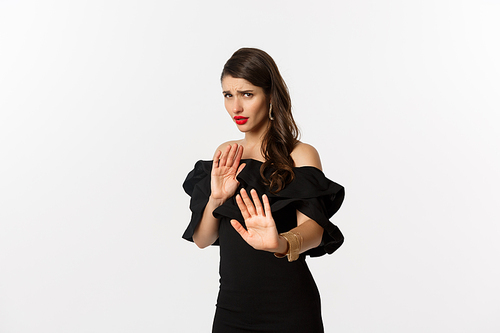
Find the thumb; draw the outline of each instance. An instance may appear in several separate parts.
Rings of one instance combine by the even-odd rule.
[[[247,237],[248,233],[248,231],[242,226],[240,222],[234,219],[233,218],[230,222],[233,227],[241,236],[244,240]]]

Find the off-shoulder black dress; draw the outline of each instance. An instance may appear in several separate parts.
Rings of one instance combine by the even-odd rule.
[[[299,259],[289,263],[286,258],[278,259],[270,252],[256,250],[246,243],[230,224],[231,219],[236,219],[246,226],[234,197],[228,200],[212,213],[216,218],[220,218],[219,238],[213,245],[220,245],[220,287],[212,332],[222,333],[243,332],[303,332],[311,333],[324,332],[321,315],[320,299],[317,287],[305,261],[306,254],[314,257],[333,253],[343,242],[343,236],[339,229],[328,220],[340,207],[344,198],[344,188],[328,179],[319,169],[309,166],[294,168],[295,179],[277,194],[270,193],[268,187],[261,182],[260,167],[262,163],[256,160],[245,159],[246,166],[237,177],[241,188],[248,190],[254,188],[260,197],[265,193],[269,199],[273,216],[279,233],[285,232],[297,226],[296,209],[315,221],[324,228],[323,240],[320,246],[301,254]],[[183,185],[185,192],[191,196],[190,208],[192,212],[192,218],[182,238],[192,241],[193,233],[201,218],[211,192],[210,181],[212,161],[198,161],[193,169],[188,175]]]

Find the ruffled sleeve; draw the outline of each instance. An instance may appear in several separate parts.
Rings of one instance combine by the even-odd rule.
[[[183,184],[183,187],[186,193],[191,197],[190,204],[190,209],[192,213],[191,219],[189,224],[182,237],[189,241],[193,241],[193,234],[202,217],[206,205],[207,205],[211,191],[210,178],[212,165],[212,161],[198,161],[195,165],[194,169],[188,174]],[[218,245],[218,240],[213,244],[214,245]]]
[[[342,204],[344,199],[345,193],[344,187],[326,178],[322,171],[313,167],[304,167],[296,169],[297,182],[294,187],[298,190],[302,189],[296,208],[304,214],[315,221],[324,228],[322,243],[317,247],[309,250],[305,254],[315,257],[323,255],[327,253],[330,254],[337,250],[343,243],[344,239],[343,235],[337,226],[330,222],[330,218],[338,211]]]
[[[237,177],[241,187],[249,190],[253,188],[261,195],[267,194],[271,205],[271,210],[275,219],[279,232],[289,231],[294,226],[295,210],[298,210],[319,224],[324,230],[322,241],[318,247],[309,250],[304,254],[316,257],[333,253],[343,244],[344,238],[338,227],[329,220],[339,209],[343,202],[345,193],[344,187],[328,179],[321,170],[309,166],[294,168],[295,179],[282,190],[276,194],[271,193],[260,177],[260,167],[262,163],[255,160],[247,159],[245,167]],[[210,179],[212,161],[198,161],[193,169],[188,175],[183,185],[187,194],[191,196],[190,207],[192,214],[191,220],[183,235],[184,239],[191,241],[194,232],[201,218],[211,192]],[[240,211],[233,197],[214,210],[213,215],[217,218],[237,219],[245,225]],[[286,220],[280,220],[280,217],[286,217]],[[219,245],[218,239],[213,245]]]
[[[307,166],[294,168],[295,179],[282,190],[276,194],[270,193],[267,186],[262,183],[259,171],[261,162],[253,160],[246,160],[246,166],[237,178],[240,182],[240,186],[249,190],[253,187],[261,195],[265,193],[268,197],[271,205],[271,210],[276,221],[279,232],[287,231],[294,226],[285,221],[281,221],[275,217],[282,216],[294,217],[295,208],[312,219],[324,228],[322,243],[317,247],[309,250],[304,254],[316,257],[333,253],[343,244],[344,238],[338,227],[329,220],[339,209],[343,202],[345,194],[344,187],[328,179],[320,169]],[[228,200],[214,211],[214,216],[219,218],[224,216],[241,221],[241,215],[234,200]],[[286,230],[282,229],[283,223],[287,224]],[[292,214],[283,214],[285,212]]]

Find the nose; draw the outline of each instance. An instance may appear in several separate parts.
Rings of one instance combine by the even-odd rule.
[[[243,111],[243,107],[241,101],[237,97],[233,99],[232,111],[235,113],[239,113]]]

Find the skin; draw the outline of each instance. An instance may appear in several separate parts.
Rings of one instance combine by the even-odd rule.
[[[201,220],[193,236],[194,242],[201,248],[212,245],[218,237],[219,220],[213,217],[212,211],[234,195],[239,184],[236,178],[246,165],[240,159],[252,159],[265,161],[260,149],[263,137],[270,125],[268,113],[271,100],[260,87],[255,86],[243,79],[226,76],[222,81],[225,108],[234,123],[234,116],[248,117],[247,123],[240,125],[234,124],[246,135],[242,140],[230,141],[218,147],[214,155],[211,176],[211,194]],[[277,253],[286,253],[289,245],[284,238],[278,234],[275,222],[272,216],[268,198],[264,194],[260,199],[254,188],[249,191],[242,189],[236,196],[236,201],[244,219],[247,229],[243,227],[238,220],[231,220],[232,225],[245,241],[255,249]],[[297,227],[292,230],[300,233],[303,239],[301,253],[318,246],[322,240],[323,228],[314,221],[297,210]],[[291,154],[296,167],[311,166],[322,170],[320,158],[314,147],[303,143],[298,143]]]
[[[238,143],[245,146],[247,153],[255,157],[259,160],[263,159],[260,152],[260,146],[263,137],[270,125],[270,120],[268,115],[271,99],[267,96],[262,88],[255,86],[243,79],[227,76],[222,79],[222,84],[225,108],[233,121],[235,116],[249,117],[247,121],[244,125],[236,125],[240,131],[245,134],[245,138]]]

